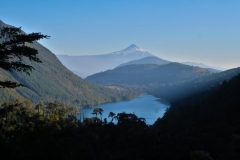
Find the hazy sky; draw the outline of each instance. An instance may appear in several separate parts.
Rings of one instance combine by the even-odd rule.
[[[240,0],[24,0],[20,1],[12,0],[0,0],[0,19],[5,23],[20,27],[28,33],[33,32],[40,32],[51,36],[51,39],[39,41],[55,54],[78,55],[83,55],[102,54],[120,50],[126,48],[131,44],[135,44],[147,51],[159,57],[167,60],[180,62],[187,61],[201,62],[212,66],[216,66],[226,68],[240,67]]]

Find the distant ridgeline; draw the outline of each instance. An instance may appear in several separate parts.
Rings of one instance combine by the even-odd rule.
[[[148,64],[138,64],[128,65],[114,69],[92,75],[85,79],[90,82],[107,86],[113,86],[126,89],[132,91],[137,91],[141,93],[145,93],[152,94],[159,97],[164,98],[168,100],[172,103],[177,101],[187,96],[206,90],[210,90],[220,86],[220,85],[224,80],[228,80],[240,73],[240,68],[237,68],[217,73],[213,72],[208,69],[186,65],[178,63],[169,63],[164,65]]]
[[[102,86],[98,86],[94,84],[87,82],[70,71],[64,66],[61,63],[53,53],[49,50],[38,43],[34,42],[33,44],[28,44],[38,50],[39,53],[38,56],[42,61],[44,63],[33,63],[28,61],[24,59],[25,63],[29,64],[35,68],[30,74],[30,76],[23,73],[14,72],[12,73],[7,72],[4,70],[0,69],[0,81],[9,80],[19,82],[29,87],[21,87],[13,89],[6,89],[0,88],[0,104],[6,101],[18,99],[28,99],[35,103],[43,103],[52,102],[56,100],[70,105],[74,105],[86,107],[91,107],[91,106],[103,103],[117,101],[130,99],[136,96],[136,94],[128,92],[121,91],[114,89],[110,89]],[[9,26],[0,21],[0,28]]]

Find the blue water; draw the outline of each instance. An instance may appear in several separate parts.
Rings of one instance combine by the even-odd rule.
[[[142,117],[146,119],[146,123],[150,125],[154,123],[157,119],[158,118],[163,116],[167,107],[171,107],[169,103],[159,98],[157,98],[151,95],[142,95],[130,101],[123,101],[111,103],[104,104],[92,107],[95,108],[103,108],[102,119],[107,118],[107,121],[110,122],[112,118],[108,118],[109,112],[114,112],[115,114],[123,112],[129,113],[133,113],[139,117]],[[84,117],[91,117],[95,116],[92,113],[93,109],[82,109],[80,112],[84,114]]]

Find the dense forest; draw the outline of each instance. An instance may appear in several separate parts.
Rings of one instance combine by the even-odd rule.
[[[75,109],[68,107],[63,104],[57,102],[51,103],[47,106],[39,105],[34,105],[29,101],[18,101],[5,103],[1,106],[0,113],[0,138],[1,142],[0,147],[0,154],[1,158],[6,159],[22,158],[27,159],[112,159],[172,159],[210,160],[215,159],[223,160],[240,158],[240,131],[239,127],[240,121],[239,115],[240,111],[240,102],[239,98],[240,94],[240,75],[227,82],[223,82],[220,89],[214,91],[206,98],[196,105],[174,106],[167,110],[163,118],[159,118],[152,126],[146,125],[144,118],[135,115],[130,113],[116,113],[110,112],[109,115],[117,123],[107,122],[103,116],[101,120],[99,115],[104,111],[100,108],[93,110],[93,117],[85,117],[84,123],[76,120],[77,113]]]

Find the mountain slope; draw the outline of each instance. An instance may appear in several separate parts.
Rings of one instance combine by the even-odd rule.
[[[164,60],[160,58],[153,56],[149,56],[151,57],[146,57],[138,60],[134,60],[126,63],[124,63],[116,67],[122,67],[127,65],[138,64],[153,64],[162,65],[170,63],[170,61]]]
[[[57,55],[58,59],[69,69],[75,71],[75,73],[79,73],[77,72],[83,73],[78,76],[82,76],[86,75],[88,76],[98,72],[105,71],[109,69],[112,69],[123,63],[133,60],[139,59],[150,56],[154,56],[133,44],[128,47],[127,48],[120,51],[99,55],[72,56],[62,55]]]
[[[185,65],[178,63],[171,63],[164,65],[146,64],[130,65],[114,69],[115,70],[110,70],[100,73],[95,74],[86,78],[89,81],[97,84],[108,85],[151,85],[157,84],[159,85],[173,83],[178,82],[182,82],[196,78],[204,75],[208,75],[212,73],[208,71],[208,70],[197,67],[193,67],[186,65]]]
[[[39,43],[35,42],[29,45],[39,51],[38,57],[42,60],[43,63],[35,63],[24,60],[27,64],[31,65],[36,69],[32,71],[30,76],[22,73],[12,72],[14,73],[9,73],[1,69],[0,70],[0,80],[11,80],[23,83],[25,85],[29,88],[4,89],[0,89],[1,94],[0,97],[0,103],[1,103],[7,100],[12,100],[17,98],[24,99],[29,99],[35,103],[44,102],[44,103],[56,100],[70,104],[80,105],[85,107],[108,102],[117,101],[122,99],[126,99],[131,97],[131,95],[127,93],[98,86],[85,81],[74,74],[65,67],[61,63],[53,53]],[[5,24],[0,22],[0,27],[9,26]]]

